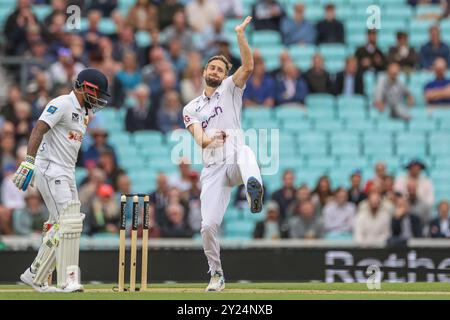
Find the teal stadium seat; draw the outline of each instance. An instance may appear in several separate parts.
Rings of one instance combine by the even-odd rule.
[[[100,20],[98,28],[100,32],[107,35],[111,35],[115,33],[116,31],[116,26],[114,22],[111,18],[105,17],[104,17]]]
[[[138,131],[133,134],[133,139],[134,143],[140,146],[147,145],[160,145],[163,143],[164,135],[159,131],[148,130],[144,130],[142,131]]]
[[[252,234],[254,230],[255,224],[253,221],[243,220],[242,221],[238,221],[228,222],[225,224],[225,231],[226,237],[233,236],[247,237],[251,238]]]
[[[255,107],[253,108],[245,108],[243,111],[243,118],[245,119],[249,119],[253,122],[256,121],[265,120],[269,120],[274,119],[274,116],[271,109],[267,109],[263,107]]]
[[[307,168],[313,169],[318,170],[316,169],[325,170],[330,170],[334,168],[335,166],[335,160],[332,158],[324,156],[309,156],[308,159],[307,164]]]
[[[143,48],[150,46],[151,42],[151,38],[149,33],[146,31],[137,31],[135,35],[136,42],[138,46],[138,47]]]
[[[253,47],[255,48],[271,46],[276,45],[281,45],[281,36],[279,32],[269,30],[265,30],[263,31],[254,31],[252,35],[251,36],[251,42]]]
[[[33,13],[35,14],[38,20],[42,22],[52,11],[52,7],[49,5],[39,4],[41,5],[33,5],[32,8]]]
[[[438,122],[434,119],[425,118],[413,117],[413,120],[408,123],[408,127],[410,132],[416,132],[420,131],[427,132],[431,132],[437,129],[438,127]]]
[[[122,131],[118,131],[109,135],[108,140],[108,142],[114,146],[119,148],[124,145],[129,145],[131,140],[130,138],[130,134],[127,132]]]
[[[306,118],[306,112],[305,110],[298,107],[288,107],[290,106],[285,107],[279,106],[274,110],[277,119],[282,121],[287,120],[293,120],[298,121],[302,120]]]
[[[413,158],[420,157],[424,157],[426,154],[426,142],[424,133],[417,132],[411,133],[406,133],[402,132],[397,134],[396,141],[396,145],[397,155],[402,156],[407,156]]]
[[[436,159],[437,162],[442,156],[450,156],[450,133],[446,132],[447,133],[440,133],[434,132],[436,133],[431,133],[429,137],[430,155],[438,157]],[[443,164],[445,162],[441,160]],[[449,163],[449,168],[450,166],[450,161]]]
[[[321,119],[317,119],[316,118],[314,127],[316,131],[322,131],[337,132],[343,130],[346,124],[342,121],[337,119],[327,118],[323,118]]]
[[[283,130],[287,132],[293,133],[297,133],[301,134],[304,132],[308,132],[312,130],[313,124],[311,120],[305,119],[298,120],[296,119],[286,119],[283,121],[281,121]]]
[[[374,132],[368,131],[370,132],[365,132],[362,139],[363,143],[364,154],[367,156],[381,156],[384,154],[389,156],[393,154],[392,134],[388,132]]]
[[[378,120],[376,127],[379,132],[385,132],[383,131],[394,132],[398,132],[405,131],[406,129],[406,125],[404,121],[400,120],[384,119],[386,120]],[[384,113],[388,113],[386,110]]]

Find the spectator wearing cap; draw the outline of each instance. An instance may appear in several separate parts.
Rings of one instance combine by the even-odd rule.
[[[294,45],[315,44],[316,38],[316,31],[314,25],[308,21],[304,17],[305,7],[303,3],[298,3],[294,5],[294,17],[284,16],[281,21],[281,31],[283,39],[283,43],[287,46]]]
[[[49,215],[48,211],[41,198],[38,192],[30,189],[25,196],[25,202],[26,206],[22,209],[14,210],[13,215],[13,223],[14,233],[18,235],[24,235],[28,236],[33,233],[41,233],[44,224],[48,219]]]
[[[324,229],[323,221],[321,217],[315,213],[316,211],[314,203],[311,201],[306,201],[298,204],[294,211],[294,215],[290,218],[287,223],[289,232],[289,238],[300,239],[318,239],[323,237]]]
[[[284,15],[284,11],[278,1],[274,0],[261,0],[254,3],[251,10],[253,19],[253,23],[255,30],[269,30],[280,31],[280,21]]]
[[[354,221],[356,214],[356,208],[355,204],[348,201],[348,197],[347,192],[344,188],[340,187],[334,193],[334,197],[330,202],[326,204],[323,210],[323,216],[325,236],[351,236],[353,228]]]
[[[367,198],[367,196],[362,187],[362,180],[361,173],[358,169],[352,173],[350,177],[351,185],[347,192],[348,192],[348,199],[349,201],[357,206],[359,203]]]
[[[423,236],[422,231],[422,227],[421,223],[420,218],[411,212],[410,204],[407,198],[401,195],[397,196],[396,204],[394,214],[392,218],[391,225],[392,235],[388,242],[388,246],[405,246],[408,240],[412,238],[419,238]]]
[[[430,69],[432,66],[434,61],[438,58],[442,58],[446,61],[447,65],[450,63],[450,50],[447,44],[441,40],[440,30],[438,26],[432,26],[429,30],[429,34],[430,38],[429,42],[423,45],[420,50],[420,56],[419,60],[421,68],[426,69]]]
[[[271,196],[271,200],[275,201],[278,205],[281,219],[285,219],[287,215],[287,209],[291,203],[295,202],[295,196],[296,192],[295,185],[295,173],[291,170],[286,170],[283,174],[283,184],[281,188],[274,192]]]
[[[358,60],[359,67],[363,72],[370,71],[374,71],[376,72],[385,70],[386,64],[386,59],[382,51],[377,45],[377,31],[374,29],[369,29],[367,32],[367,43],[356,50],[355,55]]]
[[[184,128],[182,113],[182,106],[179,94],[176,90],[165,92],[161,107],[158,113],[158,123],[160,131],[165,134],[171,131],[178,129]]]
[[[408,40],[408,34],[401,31],[396,34],[397,41],[396,45],[391,47],[389,50],[387,59],[389,63],[395,62],[399,64],[403,72],[413,72],[418,62],[418,55],[413,47],[409,45]]]
[[[312,58],[312,67],[305,73],[305,77],[308,87],[309,93],[321,93],[334,94],[334,87],[329,73],[325,70],[324,66],[324,62],[322,57],[319,53],[315,53]]]
[[[438,216],[430,222],[429,234],[433,238],[450,238],[450,220],[449,215],[450,205],[447,200],[441,200],[438,205]]]
[[[161,228],[161,233],[162,237],[167,238],[190,238],[193,236],[193,232],[185,220],[185,212],[183,207],[179,204],[174,203],[167,206],[166,213],[168,223]]]
[[[101,184],[96,192],[96,195],[92,203],[92,206],[86,214],[85,220],[87,232],[91,235],[97,233],[118,233],[118,225],[120,218],[120,210],[119,206],[115,200],[113,187],[108,184]]]
[[[410,161],[406,167],[408,171],[407,174],[396,179],[394,187],[395,191],[399,192],[403,195],[408,195],[408,184],[411,180],[415,182],[417,190],[416,189],[417,199],[429,206],[433,206],[435,198],[434,192],[434,188],[432,183],[426,176],[422,175],[422,171],[427,169],[425,165],[421,160],[415,159]]]
[[[105,151],[111,152],[114,156],[115,162],[117,163],[116,155],[113,147],[107,143],[108,135],[107,131],[101,128],[96,128],[91,130],[91,134],[94,140],[92,145],[84,152],[82,157],[84,166],[86,166],[87,161],[95,163],[96,166],[99,160],[100,154]]]
[[[424,97],[426,101],[429,106],[440,107],[440,106],[447,107],[450,105],[450,79],[446,77],[447,65],[445,59],[441,58],[437,58],[433,64],[433,68],[435,75],[435,79],[426,84],[424,90]]]
[[[49,73],[53,83],[53,85],[62,85],[70,83],[74,81],[79,72],[81,72],[85,67],[84,65],[74,60],[71,50],[67,48],[62,47],[58,49],[58,60],[50,66]]]
[[[359,245],[364,247],[377,246],[384,246],[391,234],[391,227],[392,207],[388,207],[382,200],[380,194],[376,191],[372,191],[368,194],[368,198],[360,203],[354,226],[354,239]]]
[[[243,96],[244,107],[253,107],[262,106],[266,108],[272,108],[275,103],[275,82],[271,76],[266,73],[264,60],[260,57],[254,58],[254,70],[252,75],[250,79],[248,80]]]
[[[220,13],[217,3],[213,0],[191,0],[186,6],[186,13],[187,19],[189,24],[195,32],[204,32],[205,30],[213,25],[215,19]]]
[[[132,105],[128,109],[125,118],[125,129],[129,132],[133,132],[143,130],[148,130],[152,128],[151,124],[150,113],[150,89],[144,84],[140,84],[131,94],[128,98],[133,98]]]
[[[327,4],[325,7],[325,19],[317,23],[316,27],[317,33],[317,44],[334,43],[345,43],[345,33],[343,23],[336,19],[335,6],[332,4]]]
[[[309,91],[308,86],[305,80],[300,76],[300,71],[291,60],[282,65],[282,72],[276,79],[276,95],[275,99],[277,105],[281,104],[292,103],[290,104],[304,105],[306,97]]]
[[[264,220],[257,222],[253,234],[253,239],[268,239],[272,240],[284,238],[288,237],[287,231],[280,218],[279,208],[277,203],[273,201],[269,201],[266,207],[266,216]]]
[[[410,120],[411,116],[405,105],[405,102],[410,107],[414,105],[414,99],[407,87],[397,79],[400,72],[400,65],[395,62],[388,64],[387,72],[385,76],[381,76],[379,77],[376,85],[374,99],[375,97],[374,105],[381,113],[388,109],[392,118],[399,118],[405,120]]]
[[[346,58],[345,70],[341,71],[336,74],[335,86],[336,94],[339,95],[345,95],[349,96],[356,95],[365,95],[364,88],[363,72],[359,69],[358,64],[358,60],[353,56]]]
[[[180,4],[178,0],[162,0],[164,1],[160,1],[158,8],[158,18],[159,30],[163,30],[167,27],[173,22],[173,18],[176,13],[184,10],[184,6],[181,2]]]
[[[151,31],[158,30],[158,10],[156,5],[149,0],[139,0],[130,8],[127,15],[126,22],[132,26],[137,31]]]

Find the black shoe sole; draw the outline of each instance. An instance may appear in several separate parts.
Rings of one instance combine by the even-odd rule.
[[[259,181],[255,178],[254,177],[250,177],[247,182],[247,191],[250,197],[250,208],[252,213],[258,213],[262,211],[262,202],[263,190],[262,186]]]

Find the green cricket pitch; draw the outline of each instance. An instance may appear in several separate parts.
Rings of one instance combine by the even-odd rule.
[[[85,285],[85,292],[68,294],[56,293],[38,293],[24,285],[0,285],[0,300],[127,300],[345,300],[349,299],[356,300],[450,300],[450,283],[381,283],[381,290],[369,290],[365,283],[227,283],[226,288],[223,292],[215,293],[204,293],[205,284],[189,284],[179,283],[177,284],[149,284],[148,290],[131,293],[127,292],[118,293],[113,290],[114,285],[103,284],[99,285]]]

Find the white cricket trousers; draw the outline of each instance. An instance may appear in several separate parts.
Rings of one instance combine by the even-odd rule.
[[[248,179],[253,176],[262,184],[260,170],[255,156],[253,152],[248,146],[244,145],[238,150],[237,163],[233,164],[225,164],[214,165],[203,168],[200,179],[202,188],[200,197],[201,203],[201,213],[202,219],[201,230],[204,252],[208,260],[209,270],[212,274],[216,271],[222,271],[220,255],[220,248],[218,236],[222,220],[230,200],[231,191],[232,187],[247,183]]]

